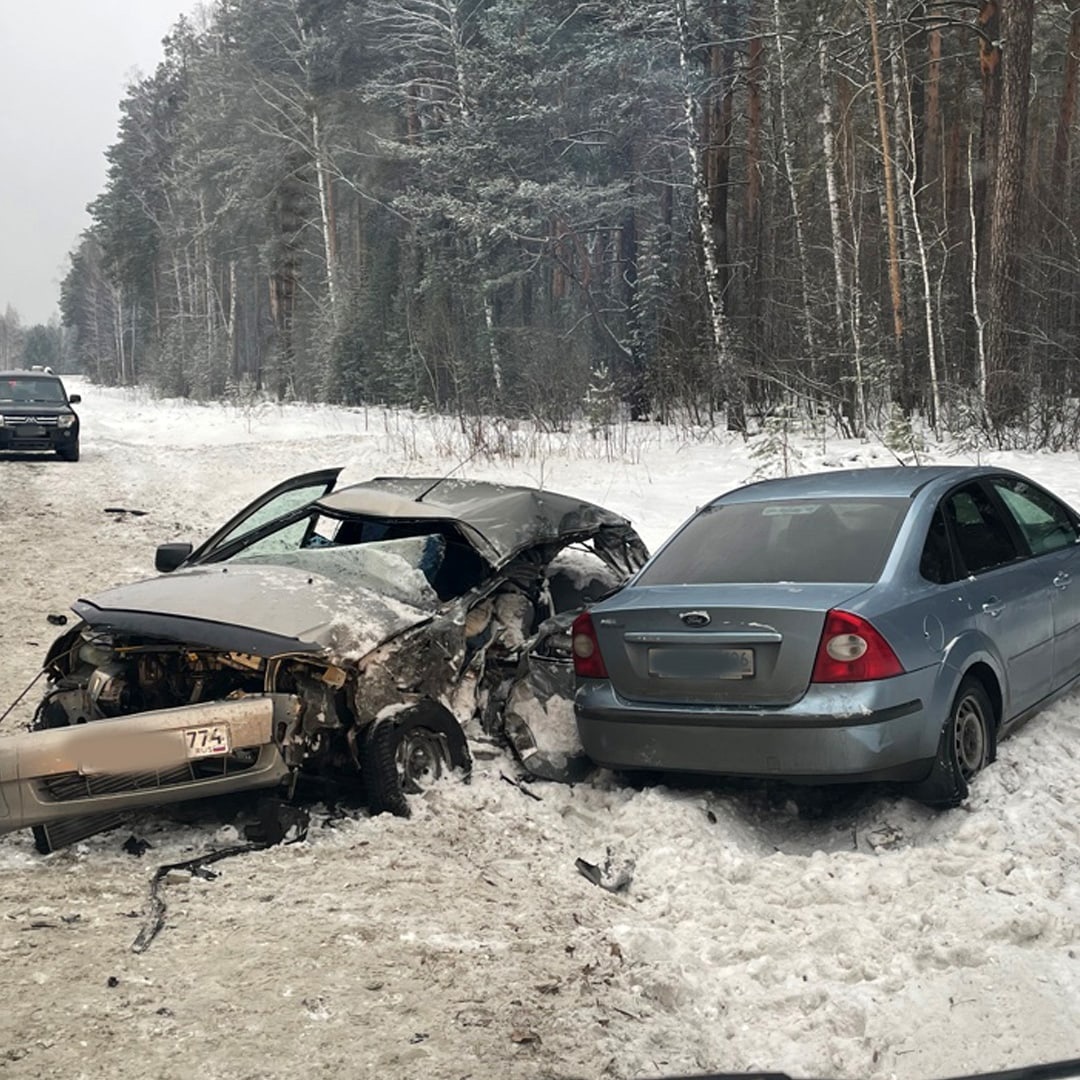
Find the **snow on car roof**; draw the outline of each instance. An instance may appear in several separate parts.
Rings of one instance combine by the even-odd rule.
[[[625,518],[587,501],[549,491],[482,481],[430,478],[380,477],[335,491],[317,502],[319,508],[333,513],[413,520],[448,521],[468,526],[501,561],[527,546],[578,532],[590,533],[603,526],[628,525]]]

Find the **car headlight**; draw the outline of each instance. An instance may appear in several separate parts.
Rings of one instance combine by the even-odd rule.
[[[1,413],[0,415],[0,428],[4,427],[5,425],[5,418]]]
[[[73,414],[68,414],[66,415],[60,415],[57,420],[58,427],[62,429],[69,428],[74,425],[76,418]]]

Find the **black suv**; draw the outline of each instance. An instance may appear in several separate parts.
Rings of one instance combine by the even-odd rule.
[[[79,394],[68,396],[61,380],[51,372],[31,370],[0,371],[0,453],[15,451],[54,451],[64,460],[75,461],[79,459],[79,418],[70,406],[81,401]]]

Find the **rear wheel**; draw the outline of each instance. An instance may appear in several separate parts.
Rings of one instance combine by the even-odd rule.
[[[471,760],[464,732],[451,713],[434,701],[426,700],[396,714],[375,722],[369,730],[364,742],[361,769],[369,808],[373,814],[389,812],[399,816],[410,816],[407,794],[420,794],[443,776],[454,770],[462,770],[467,776],[471,768]]]
[[[914,793],[917,798],[929,805],[945,808],[958,805],[968,795],[970,782],[994,758],[995,713],[982,682],[970,676],[963,680],[954,699],[948,720],[943,728],[934,765],[927,779],[917,786]]]

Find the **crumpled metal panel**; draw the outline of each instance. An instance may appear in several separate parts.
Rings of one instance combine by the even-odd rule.
[[[275,786],[289,773],[273,737],[276,724],[287,724],[300,706],[295,696],[276,694],[204,703],[10,736],[0,741],[0,833],[79,815],[94,815],[243,790]],[[227,727],[232,748],[249,748],[258,752],[256,761],[242,772],[159,786],[132,786],[113,791],[100,790],[102,785],[87,784],[85,799],[58,799],[49,791],[48,778],[76,775],[88,778],[154,773],[169,781],[189,760],[184,731],[215,725]]]
[[[625,518],[587,501],[549,491],[477,481],[431,478],[383,477],[347,487],[323,497],[316,505],[335,513],[399,519],[443,520],[463,525],[479,537],[478,549],[499,566],[523,548],[578,533],[590,534],[605,526],[630,525]]]
[[[197,567],[111,589],[75,606],[75,611],[89,623],[183,640],[187,643],[254,653],[279,652],[314,645],[333,648],[337,655],[359,657],[374,649],[381,641],[432,617],[430,611],[423,611],[394,598],[359,586],[346,590],[335,580],[295,567],[225,563]],[[281,640],[268,650],[248,641],[245,628]],[[174,621],[191,620],[186,629]]]

